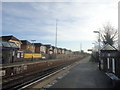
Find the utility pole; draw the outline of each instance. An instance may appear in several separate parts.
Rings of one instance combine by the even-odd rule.
[[[57,18],[56,21],[56,29],[55,40],[55,48],[56,52],[55,55],[55,59],[57,56]]]

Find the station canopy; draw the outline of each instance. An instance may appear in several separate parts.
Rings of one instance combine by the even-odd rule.
[[[0,41],[0,47],[4,48],[3,49],[7,48],[12,49],[18,49],[19,47],[13,42]]]
[[[115,47],[109,44],[107,44],[100,50],[117,50]]]

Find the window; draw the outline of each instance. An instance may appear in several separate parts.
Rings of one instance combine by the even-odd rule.
[[[9,43],[7,42],[2,42],[3,47],[11,47]]]
[[[11,42],[9,43],[11,47],[15,48],[19,48],[18,47],[15,43]]]
[[[2,42],[0,40],[0,47],[2,47]]]

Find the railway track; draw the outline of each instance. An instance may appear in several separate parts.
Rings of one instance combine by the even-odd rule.
[[[19,90],[23,90],[27,88],[28,88],[32,87],[30,86],[33,85],[42,81],[50,77],[51,76],[52,76],[61,71],[65,68],[65,67],[61,69],[60,69],[48,74],[48,75],[43,76],[45,77],[40,78],[35,81],[28,84],[20,88],[19,89]]]
[[[64,64],[58,67],[57,67],[44,71],[30,75],[26,75],[23,77],[19,77],[18,79],[12,80],[9,82],[3,82],[2,85],[3,86],[2,89],[4,90],[8,89],[13,90],[21,89],[20,90],[25,88],[35,83],[37,83],[37,82],[42,80],[58,72],[64,68],[64,67],[68,67],[67,66],[72,64],[74,62],[69,62],[71,63]]]
[[[18,89],[18,90],[26,90],[27,88],[29,90],[30,88],[34,88],[35,87],[36,88],[37,87],[37,89],[39,84],[42,83],[43,80],[43,83],[44,83],[44,80],[46,82],[45,80],[49,79],[49,78],[52,78],[50,81],[53,79],[54,80],[56,78],[56,75],[58,77],[59,75],[64,74],[65,72],[68,72],[72,68],[75,66],[81,63],[81,60],[77,60],[77,61],[66,66],[63,67],[56,70],[57,70],[50,73],[48,75],[46,75],[41,78],[37,79],[36,81],[32,82]],[[39,86],[39,88],[44,88],[44,85],[42,85],[42,87],[41,87],[41,85]],[[48,81],[47,83],[49,83]],[[54,77],[55,74],[55,77]],[[62,73],[60,74],[60,73]],[[36,85],[38,85],[36,86]],[[52,78],[53,77],[53,78]]]

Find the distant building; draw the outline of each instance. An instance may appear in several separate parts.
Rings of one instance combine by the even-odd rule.
[[[46,46],[41,43],[34,43],[35,47],[35,52],[37,53],[46,54]]]
[[[73,54],[80,54],[80,51],[74,51]]]
[[[65,54],[65,49],[62,49],[62,54]]]
[[[62,48],[58,48],[58,54],[62,54]]]
[[[21,40],[22,43],[21,48],[22,49],[26,51],[27,52],[35,52],[35,46],[34,48],[33,44],[26,40]]]
[[[63,50],[65,51],[63,51],[65,55],[67,51],[68,50],[64,48]]]
[[[53,53],[53,54],[57,54],[58,52],[58,48],[53,46],[52,45]]]
[[[20,48],[21,48],[21,46],[22,42],[18,39],[12,35],[8,35],[10,36],[1,36],[0,39],[2,39],[2,41],[13,42]]]
[[[46,48],[46,54],[53,54],[53,47],[50,45],[48,44],[43,46],[47,47]]]

